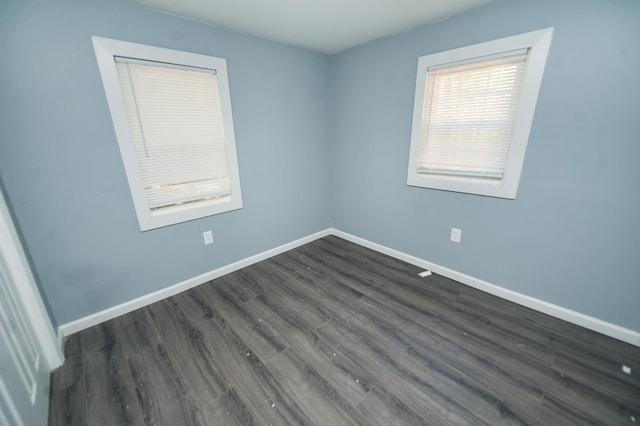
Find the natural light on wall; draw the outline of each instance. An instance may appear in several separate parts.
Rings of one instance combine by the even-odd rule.
[[[551,28],[419,58],[408,179],[410,185],[507,198],[515,198],[532,120],[552,33]]]
[[[226,65],[224,59],[108,39],[93,37],[94,46],[121,153],[140,227],[142,231],[241,208],[242,204]]]

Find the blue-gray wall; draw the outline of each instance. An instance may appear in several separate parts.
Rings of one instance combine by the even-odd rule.
[[[640,116],[640,1],[513,0],[490,5],[448,20],[339,54],[332,58],[331,133],[332,225],[339,229],[527,295],[636,330],[640,330],[640,156],[640,134],[637,126]],[[555,29],[516,201],[405,186],[406,180],[417,56],[534,30],[551,26]],[[462,241],[459,245],[449,241],[450,227],[462,228]]]
[[[328,157],[327,140],[329,57],[145,10],[136,5],[111,1],[64,1],[0,1],[0,174],[56,324],[62,324],[127,301],[329,227]],[[97,35],[227,58],[244,204],[244,209],[143,233],[139,230],[91,42],[90,36]],[[216,243],[204,247],[201,232],[212,228]]]
[[[501,286],[629,328],[640,331],[640,166],[640,140],[634,125],[640,116],[640,3],[636,1],[511,0],[497,3],[399,36],[388,38],[330,57],[155,13],[127,3],[87,1],[24,2],[0,0],[0,111],[0,174],[45,296],[58,324],[77,319],[319,230],[332,226]],[[98,35],[227,58],[245,209],[142,233],[138,227],[89,36]],[[417,56],[551,26],[556,28],[516,201],[405,186]],[[448,242],[450,227],[462,228],[462,244]],[[212,228],[216,243],[205,248],[200,233]]]

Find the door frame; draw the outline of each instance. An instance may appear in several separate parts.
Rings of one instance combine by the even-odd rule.
[[[16,286],[15,290],[24,308],[25,313],[30,323],[44,359],[50,372],[63,364],[64,358],[61,346],[44,304],[12,219],[5,197],[0,188],[0,254],[5,257],[9,273],[24,285]]]

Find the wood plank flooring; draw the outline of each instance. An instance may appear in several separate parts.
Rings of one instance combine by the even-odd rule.
[[[527,425],[632,425],[640,422],[640,349],[514,304],[437,275],[420,279],[419,268],[331,236],[308,244],[69,337],[65,344],[66,363],[52,374],[49,425]],[[632,375],[621,372],[622,364],[632,367]]]

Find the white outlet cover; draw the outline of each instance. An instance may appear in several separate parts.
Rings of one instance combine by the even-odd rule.
[[[461,229],[455,228],[451,228],[451,231],[450,240],[457,243],[460,243],[461,239]]]
[[[204,244],[207,245],[211,244],[214,242],[212,232],[213,231],[209,230],[204,232],[203,231],[203,236]]]

